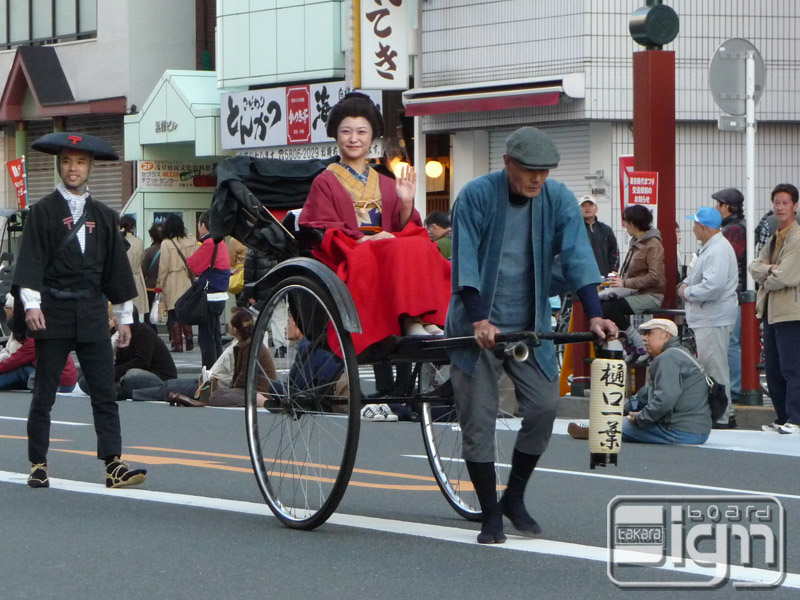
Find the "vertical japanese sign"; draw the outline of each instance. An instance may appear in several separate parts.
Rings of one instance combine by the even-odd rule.
[[[358,87],[376,89],[394,89],[405,90],[408,86],[408,45],[407,38],[408,0],[361,0],[355,4],[359,12],[357,17],[360,23],[360,47],[357,60],[360,59],[360,83]]]
[[[18,209],[24,209],[27,205],[27,184],[25,168],[25,156],[7,162],[7,168],[13,185],[16,191],[17,205]]]
[[[295,86],[286,88],[286,105],[288,114],[287,131],[287,143],[292,144],[310,143],[311,139],[310,98],[310,93],[309,86]]]
[[[647,207],[653,214],[653,223],[657,224],[658,184],[658,172],[648,171],[632,171],[629,175],[629,200],[628,205],[639,204]]]

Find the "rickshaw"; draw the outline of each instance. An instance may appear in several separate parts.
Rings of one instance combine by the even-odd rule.
[[[288,527],[309,530],[323,524],[336,509],[351,478],[356,457],[361,422],[360,409],[368,400],[362,392],[359,369],[380,362],[412,364],[410,378],[400,383],[401,395],[381,398],[380,402],[408,404],[419,417],[424,447],[436,483],[451,507],[466,520],[479,521],[481,513],[461,455],[461,438],[448,371],[448,348],[474,343],[473,338],[411,337],[389,337],[356,356],[351,335],[361,331],[359,317],[346,285],[332,270],[312,257],[310,251],[319,232],[300,229],[279,222],[274,213],[301,207],[312,181],[332,160],[286,161],[239,156],[227,159],[218,167],[218,184],[210,214],[212,236],[217,240],[229,234],[255,250],[278,258],[280,262],[261,280],[246,287],[245,293],[254,299],[258,310],[251,347],[269,346],[270,329],[290,322],[296,336],[285,357],[278,359],[279,380],[270,384],[270,392],[258,393],[257,382],[265,376],[256,353],[252,353],[247,372],[245,413],[248,445],[256,481],[265,500],[274,515]],[[522,332],[503,334],[496,349],[524,361],[529,348],[546,338],[558,343],[587,342],[595,339],[591,333]],[[513,419],[498,418],[498,428],[509,427]]]

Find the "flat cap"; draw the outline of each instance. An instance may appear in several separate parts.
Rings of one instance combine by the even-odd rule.
[[[55,132],[40,137],[32,144],[32,148],[45,153],[56,155],[63,149],[71,149],[84,151],[90,154],[97,160],[107,160],[111,161],[120,159],[115,150],[104,140],[98,137],[79,133],[59,132]]]
[[[516,130],[509,136],[506,142],[506,154],[522,166],[528,169],[539,169],[543,170],[557,168],[561,156],[551,138],[545,132],[533,127],[527,126]]]
[[[678,330],[676,324],[671,320],[660,318],[655,318],[641,324],[638,328],[640,332],[655,329],[660,329],[669,333],[674,337],[678,337]]]
[[[711,198],[721,203],[729,205],[735,208],[741,209],[743,207],[744,197],[742,192],[735,188],[725,188],[727,189],[720,190],[712,194]]]

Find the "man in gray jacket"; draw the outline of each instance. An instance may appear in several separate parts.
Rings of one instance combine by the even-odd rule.
[[[692,269],[679,287],[678,294],[685,301],[686,317],[687,322],[694,332],[698,359],[708,375],[725,386],[728,404],[725,414],[714,424],[714,428],[731,428],[736,426],[730,395],[730,371],[727,358],[730,336],[736,322],[738,310],[737,287],[739,282],[736,256],[732,246],[720,232],[722,217],[716,209],[702,206],[695,215],[686,217],[694,221],[694,233],[701,245]]]
[[[653,319],[638,327],[644,336],[648,354],[653,358],[646,385],[626,403],[629,418],[623,422],[622,435],[624,441],[669,444],[702,444],[707,440],[711,427],[711,412],[708,400],[708,385],[696,362],[680,344],[676,325],[668,319]]]
[[[626,420],[622,423],[622,440],[629,442],[668,444],[703,444],[707,439],[711,429],[711,412],[708,400],[708,385],[698,363],[680,343],[676,324],[668,319],[652,319],[639,326],[639,331],[644,335],[646,349],[652,359],[646,384],[625,403]],[[569,436],[578,439],[588,439],[589,427],[571,422],[568,427]]]

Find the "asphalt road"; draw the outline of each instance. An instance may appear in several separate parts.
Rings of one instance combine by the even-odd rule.
[[[736,594],[730,582],[711,591],[621,590],[607,578],[607,505],[619,494],[740,494],[748,492],[776,495],[787,511],[788,578],[772,597],[798,598],[800,559],[796,550],[800,536],[800,480],[797,476],[800,437],[746,431],[714,432],[705,448],[627,445],[622,449],[619,466],[589,471],[587,445],[564,435],[566,422],[561,420],[527,492],[527,504],[546,532],[535,540],[510,535],[505,545],[485,547],[474,543],[478,525],[461,520],[447,505],[430,476],[417,424],[363,423],[355,474],[338,510],[328,523],[311,533],[287,529],[269,514],[252,476],[246,442],[243,411],[236,409],[183,409],[159,403],[121,403],[125,457],[134,465],[149,468],[148,481],[138,489],[106,490],[101,463],[94,458],[95,440],[87,397],[60,396],[53,411],[50,489],[33,490],[24,485],[27,472],[25,425],[29,395],[20,391],[0,394],[0,598],[75,599],[336,598],[617,598],[624,592],[642,598],[672,598],[693,595],[728,598]],[[647,577],[657,582],[700,583],[706,576],[678,574],[668,569],[646,569]],[[734,578],[747,578],[734,568]]]

